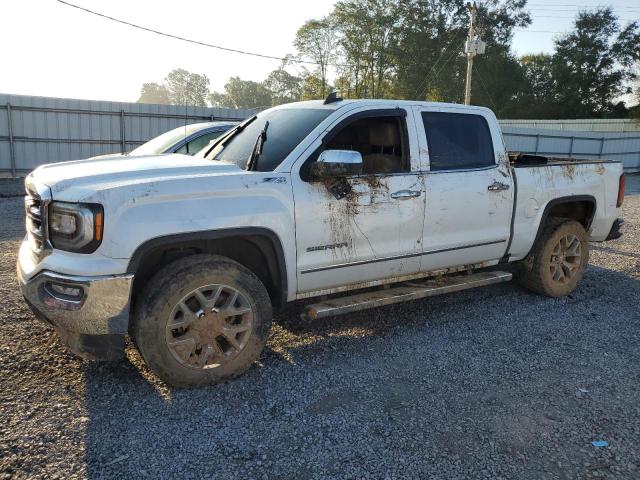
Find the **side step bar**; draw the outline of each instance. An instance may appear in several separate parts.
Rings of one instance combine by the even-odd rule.
[[[307,306],[302,317],[313,320],[388,305],[484,286],[510,281],[512,277],[511,273],[500,271],[493,271],[473,274],[445,277],[419,282],[415,281],[407,282],[391,288],[366,292],[349,296],[330,299]]]

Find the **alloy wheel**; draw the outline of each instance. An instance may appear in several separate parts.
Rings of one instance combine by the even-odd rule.
[[[251,335],[254,315],[250,302],[240,291],[228,285],[214,284],[197,288],[183,297],[173,308],[166,325],[166,338],[167,344],[174,358],[183,365],[193,368],[204,369],[216,367],[236,357],[246,345]]]

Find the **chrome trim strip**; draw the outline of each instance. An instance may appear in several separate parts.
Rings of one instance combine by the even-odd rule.
[[[457,173],[462,173],[479,171],[483,171],[490,170],[498,168],[499,164],[490,165],[485,167],[467,168],[456,169],[440,170],[426,170],[422,173],[433,174]]]
[[[463,246],[442,249],[425,252],[407,254],[369,260],[365,260],[322,267],[300,271],[301,274],[313,273],[333,269],[349,267],[400,259],[422,256],[464,249],[503,243],[508,242],[504,238],[503,240],[499,240]]]

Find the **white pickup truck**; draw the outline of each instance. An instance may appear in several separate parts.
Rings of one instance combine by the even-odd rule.
[[[259,113],[217,139],[195,157],[171,155],[58,163],[37,168],[26,178],[26,236],[19,253],[18,274],[23,294],[35,314],[53,325],[71,350],[88,358],[111,359],[122,355],[126,335],[130,335],[148,366],[170,385],[184,386],[219,382],[242,373],[258,358],[268,336],[274,307],[299,299],[310,299],[302,318],[313,319],[510,280],[513,273],[486,268],[517,261],[515,273],[527,288],[548,296],[563,296],[574,290],[588,263],[589,241],[603,241],[620,236],[624,180],[621,163],[610,161],[563,159],[507,154],[496,117],[486,108],[448,104],[384,100],[342,100],[332,95],[325,100],[288,104]]]

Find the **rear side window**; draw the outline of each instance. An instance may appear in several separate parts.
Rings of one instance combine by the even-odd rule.
[[[481,115],[435,112],[423,112],[422,117],[428,144],[430,164],[430,171],[459,170],[487,167],[495,165],[493,148],[490,131],[485,119]]]

